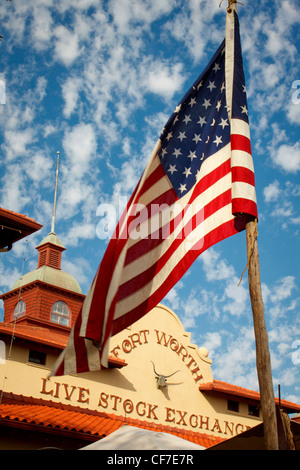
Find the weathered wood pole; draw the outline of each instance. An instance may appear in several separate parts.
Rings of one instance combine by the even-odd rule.
[[[257,238],[257,229],[256,220],[250,220],[246,225],[246,235],[248,262],[248,268],[249,290],[252,309],[256,347],[256,362],[261,401],[261,405],[264,429],[265,448],[268,450],[279,450],[277,425],[275,401],[273,386],[270,356],[268,342],[268,336],[265,323],[263,299],[262,299],[258,249]]]

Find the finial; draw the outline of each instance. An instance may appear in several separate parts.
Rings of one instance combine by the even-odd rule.
[[[55,189],[54,198],[53,211],[51,229],[51,233],[55,233],[55,227],[56,209],[57,190],[58,181],[58,177],[59,161],[60,152],[58,150],[57,152],[57,159],[56,174],[56,178]]]
[[[244,4],[239,2],[236,0],[228,0],[228,6],[227,10],[230,14],[231,8],[231,6],[234,4],[238,4],[242,5]],[[221,0],[220,5],[219,3],[219,8],[220,8],[223,1],[224,0]]]

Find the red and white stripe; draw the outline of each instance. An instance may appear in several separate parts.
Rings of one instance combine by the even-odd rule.
[[[148,165],[120,220],[115,232],[108,246],[86,298],[83,307],[70,336],[68,344],[53,371],[52,375],[61,375],[101,369],[108,366],[109,338],[136,321],[157,305],[184,274],[199,255],[209,247],[245,228],[245,219],[234,215],[242,213],[257,216],[254,175],[248,123],[237,119],[231,119],[231,142],[203,162],[195,186],[179,200],[158,158],[159,142],[156,146]],[[231,90],[230,84],[226,83],[226,89]],[[166,204],[163,210],[159,210],[162,204]],[[226,79],[232,78],[230,71]]]

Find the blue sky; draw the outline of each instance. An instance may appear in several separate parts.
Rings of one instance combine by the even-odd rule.
[[[11,252],[0,256],[0,288],[2,293],[8,291],[21,274],[37,267],[37,244],[50,232],[53,202],[57,150],[61,153],[56,224],[56,233],[67,248],[63,255],[62,269],[74,275],[86,294],[108,242],[101,209],[106,203],[118,213],[136,185],[164,125],[183,95],[200,74],[223,39],[225,32],[226,2],[194,0],[25,0],[0,1],[1,44],[0,49],[0,103],[1,206],[30,216],[43,225],[41,231],[16,244]],[[258,237],[262,285],[273,373],[275,396],[280,383],[282,398],[300,403],[300,315],[299,243],[300,147],[299,135],[300,115],[300,72],[299,68],[300,14],[299,0],[247,0],[238,7],[247,91],[252,148],[255,170],[259,216]],[[214,378],[258,391],[252,314],[249,300],[247,272],[238,288],[238,282],[246,264],[246,240],[243,232],[211,248],[200,257],[164,300],[165,304],[173,309],[192,336],[192,342],[209,350]],[[108,229],[114,228],[113,216]]]

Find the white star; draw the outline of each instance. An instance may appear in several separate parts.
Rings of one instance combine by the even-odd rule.
[[[181,193],[184,191],[186,191],[186,184],[180,184],[179,191],[180,189]]]
[[[162,157],[164,157],[167,152],[167,151],[164,147],[161,152]]]
[[[221,101],[220,99],[217,103],[216,108],[219,112],[221,105]]]
[[[219,64],[215,63],[214,68],[213,66],[213,70],[215,71],[215,74],[220,68]]]
[[[194,133],[194,138],[192,140],[196,142],[197,145],[199,141],[203,141],[202,140],[200,136],[200,133],[199,135],[195,134]]]
[[[174,111],[174,113],[179,113],[179,112],[181,109],[181,104],[177,105]]]
[[[190,160],[193,161],[193,159],[197,158],[195,150],[194,152],[190,151],[190,155],[189,153],[188,158],[192,159]]]
[[[168,170],[171,174],[172,176],[175,171],[177,171],[176,166],[177,165],[171,165],[170,163],[170,166]]]
[[[222,129],[224,129],[224,127],[230,125],[227,123],[227,119],[223,120],[225,119],[221,118],[222,122],[218,125],[222,126]]]
[[[195,103],[196,105],[196,99],[195,98],[191,98],[191,99],[189,104],[192,108]]]
[[[185,168],[185,171],[182,173],[185,174],[186,178],[187,178],[191,173],[192,175],[191,170],[190,168]]]
[[[179,132],[179,137],[177,138],[181,140],[181,143],[183,139],[188,137],[185,136],[185,132]]]
[[[174,149],[173,156],[174,154],[177,159],[179,155],[183,155],[182,154],[180,149]]]
[[[215,142],[214,140],[213,143],[217,143],[216,144],[218,148],[218,145],[222,143],[222,136],[220,137],[216,136]]]
[[[201,118],[203,117],[199,116],[199,121],[196,123],[198,123],[202,126],[201,127],[205,124],[206,124],[206,122],[205,117]]]
[[[223,82],[221,87],[221,91],[222,93],[225,89],[225,82]]]
[[[186,126],[190,120],[191,122],[190,115],[185,115],[185,119],[184,117],[183,122],[185,122]]]
[[[166,138],[167,141],[168,139],[168,141],[173,137],[172,132],[169,132]]]
[[[248,111],[246,105],[242,106],[241,105],[242,111],[242,113],[246,113],[244,114],[248,115]]]
[[[211,126],[212,128],[215,124],[215,119],[213,119]]]
[[[208,100],[204,99],[204,102],[202,106],[204,106],[207,111],[207,109],[210,105],[211,107],[210,99]]]
[[[203,82],[201,81],[200,81],[197,87],[197,91],[198,90],[202,87]]]
[[[210,89],[210,92],[212,92],[213,88],[216,88],[215,83],[216,82],[213,82],[209,81],[209,85],[206,87]]]

